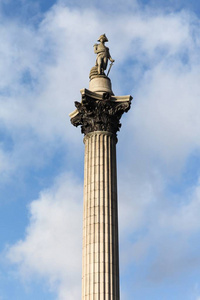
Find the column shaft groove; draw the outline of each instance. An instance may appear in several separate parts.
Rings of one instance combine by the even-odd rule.
[[[116,135],[111,133],[100,131],[95,131],[86,135],[84,139],[85,147],[84,189],[84,204],[83,227],[83,256],[82,279],[82,300],[119,300],[119,274],[118,229],[117,193],[116,168]]]

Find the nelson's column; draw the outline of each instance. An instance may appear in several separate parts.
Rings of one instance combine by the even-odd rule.
[[[108,76],[111,67],[114,61],[111,56],[108,48],[104,43],[109,41],[104,33],[98,40],[99,43],[94,45],[94,51],[97,56],[95,66],[91,69],[90,76],[89,89],[83,89],[80,91],[82,96],[81,102],[75,102],[76,110],[70,114],[71,122],[74,126],[81,126],[81,131],[84,135],[85,153],[84,178],[84,202],[83,225],[82,274],[82,300],[120,300],[119,283],[119,260],[118,227],[117,182],[116,159],[116,154],[117,132],[121,128],[120,120],[121,116],[130,109],[132,96],[114,96],[111,86],[111,82]],[[111,63],[107,76],[104,72],[107,68],[108,59]]]

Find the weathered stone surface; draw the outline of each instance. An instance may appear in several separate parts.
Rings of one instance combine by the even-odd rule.
[[[81,132],[85,134],[96,131],[107,131],[115,134],[120,129],[121,125],[120,120],[123,113],[129,111],[132,97],[130,96],[113,96],[107,92],[102,93],[104,94],[99,93],[95,93],[90,91],[86,89],[81,90],[82,98],[82,102],[75,102],[76,110],[70,114],[71,119],[71,123],[75,126],[81,126]]]

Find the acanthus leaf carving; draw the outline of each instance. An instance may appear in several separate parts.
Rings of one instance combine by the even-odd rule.
[[[74,113],[71,119],[71,123],[75,126],[81,126],[81,130],[84,135],[90,132],[97,131],[107,131],[116,134],[116,132],[120,130],[121,125],[120,120],[123,113],[129,111],[132,97],[130,95],[127,99],[119,101],[116,96],[114,98],[109,95],[102,95],[101,96],[93,94],[95,95],[92,98],[91,91],[88,96],[86,91],[82,96],[82,102],[75,102],[75,106],[77,110]]]

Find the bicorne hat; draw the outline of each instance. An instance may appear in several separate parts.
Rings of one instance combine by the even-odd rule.
[[[97,41],[100,41],[101,37],[104,41],[104,42],[108,42],[108,40],[105,34],[102,34]]]

